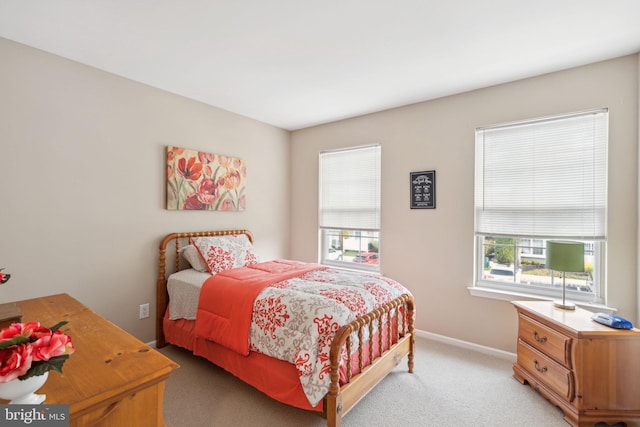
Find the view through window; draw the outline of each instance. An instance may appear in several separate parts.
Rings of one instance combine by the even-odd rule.
[[[563,283],[562,272],[549,270],[545,265],[546,251],[546,240],[508,237],[480,236],[482,260],[481,281],[494,282],[491,287],[498,288],[516,290],[553,297],[560,291]],[[571,295],[573,300],[594,301],[599,293],[594,282],[594,273],[595,261],[597,256],[596,249],[599,245],[593,242],[583,242],[585,246],[585,253],[584,272],[567,272],[565,279],[567,293]]]

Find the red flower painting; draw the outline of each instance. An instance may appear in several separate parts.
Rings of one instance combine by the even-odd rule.
[[[244,160],[226,156],[170,146],[167,149],[167,209],[176,210],[207,210],[230,211],[244,211],[246,199],[246,168]]]

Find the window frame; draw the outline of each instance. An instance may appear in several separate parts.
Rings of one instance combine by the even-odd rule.
[[[357,146],[319,152],[319,185],[318,198],[319,202],[318,209],[318,263],[325,265],[341,268],[364,271],[374,273],[380,273],[381,256],[380,251],[380,238],[381,234],[380,225],[381,198],[381,153],[382,149],[381,144],[369,144],[371,145]],[[372,179],[376,181],[371,203],[364,209],[373,209],[375,219],[371,222],[371,215],[351,215],[347,213],[348,220],[340,219],[336,222],[328,221],[323,214],[323,186],[327,181],[323,181],[323,155],[335,156],[343,152],[348,156],[347,152],[353,153],[357,150],[370,150],[363,155],[372,157],[376,163],[372,170],[366,173],[373,173]],[[357,255],[374,251],[370,251],[371,244],[377,241],[377,263],[364,263],[354,262],[352,256],[345,256],[344,241],[340,250],[342,251],[341,259],[329,259],[329,248],[332,247],[330,233],[333,232],[357,235],[358,240],[368,240],[366,249],[362,249],[362,241],[358,243]],[[335,205],[329,202],[329,209],[335,211]],[[354,186],[356,190],[358,186],[356,179]],[[362,210],[354,212],[366,212]]]
[[[483,129],[505,127],[532,123],[551,122],[584,114],[605,113],[604,165],[605,195],[604,213],[605,221],[605,233],[604,238],[595,238],[591,239],[587,236],[571,237],[571,240],[584,242],[593,245],[593,272],[591,285],[593,292],[576,291],[566,288],[567,298],[579,304],[606,307],[606,217],[608,210],[608,198],[606,194],[608,145],[609,139],[608,131],[609,111],[605,108],[595,110],[522,121],[519,122],[476,129],[476,150],[478,146],[478,139],[479,131]],[[554,299],[560,297],[562,293],[562,282],[560,278],[560,286],[553,286],[556,282],[552,280],[552,286],[529,285],[522,283],[513,283],[497,280],[485,279],[484,274],[485,262],[484,239],[491,235],[486,232],[479,232],[476,220],[478,195],[476,190],[474,197],[474,270],[473,284],[470,288],[472,295],[497,297],[501,299],[513,299],[512,297],[524,297],[536,299]],[[527,235],[506,235],[502,234],[498,237],[505,237],[521,240],[529,239],[529,246],[532,252],[536,249],[533,242],[537,240],[547,240],[558,239],[558,236],[546,236],[537,234]],[[520,257],[514,256],[514,274],[522,265],[515,265]],[[478,168],[478,151],[476,151],[475,160],[475,167]],[[477,186],[478,170],[474,176],[474,186]],[[521,248],[521,244],[516,244],[514,248]]]

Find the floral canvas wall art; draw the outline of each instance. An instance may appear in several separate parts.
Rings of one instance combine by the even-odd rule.
[[[176,147],[167,146],[167,209],[174,210],[205,210],[228,211],[244,211],[246,202],[246,166],[244,160],[232,157]]]

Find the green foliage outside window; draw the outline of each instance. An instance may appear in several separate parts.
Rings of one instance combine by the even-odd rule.
[[[513,263],[514,259],[514,238],[504,238],[500,237],[495,239],[496,246],[494,247],[495,261],[500,264],[509,265]]]

